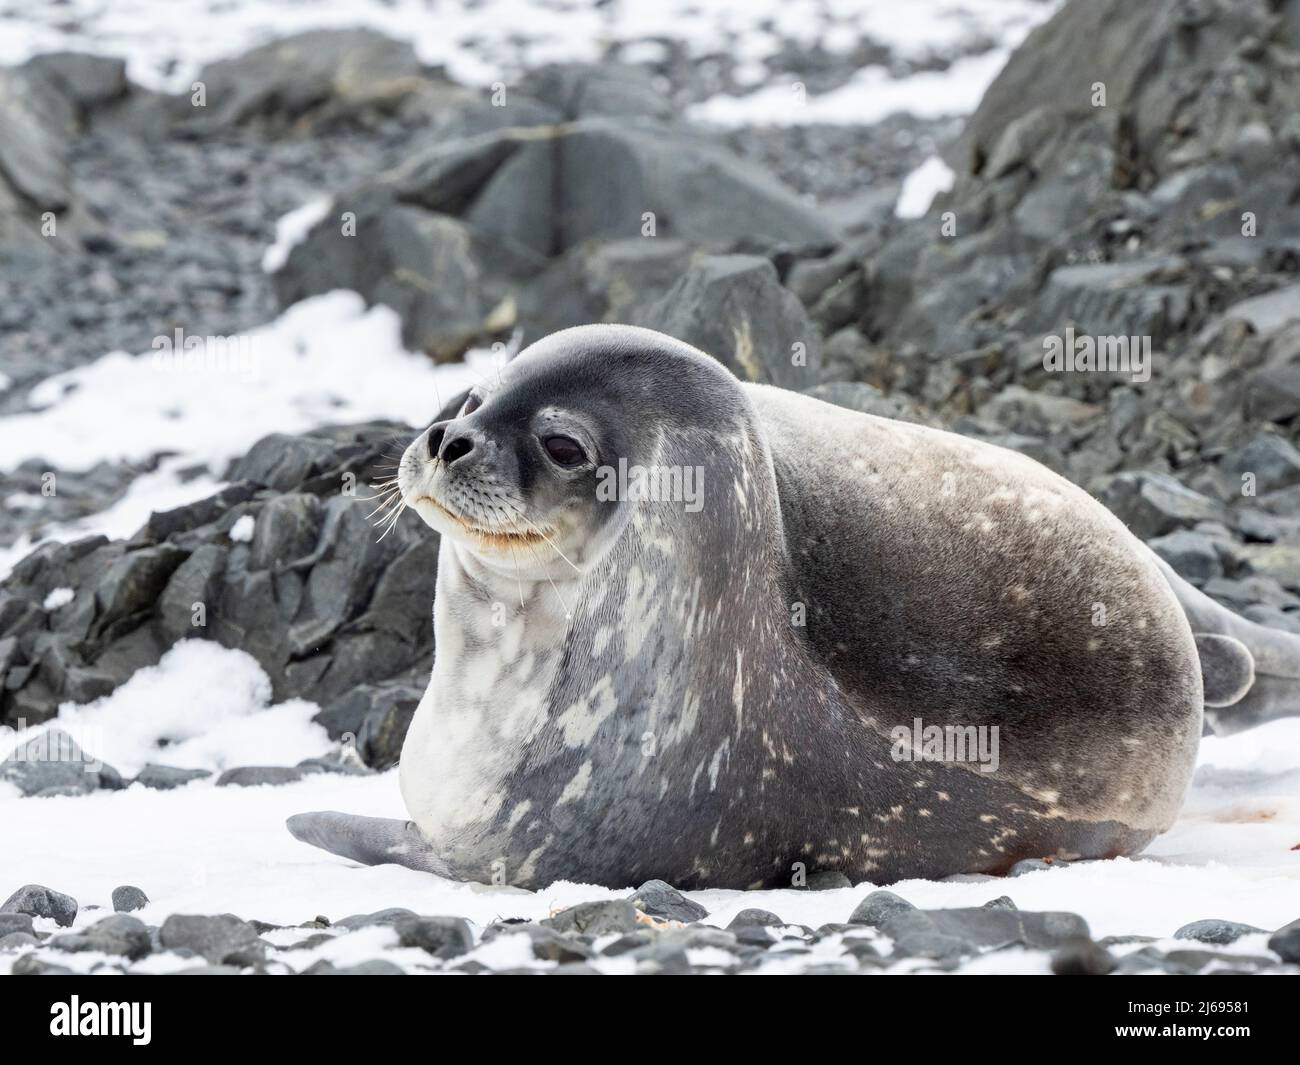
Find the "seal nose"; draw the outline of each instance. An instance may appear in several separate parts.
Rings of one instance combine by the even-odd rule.
[[[448,465],[452,465],[459,459],[470,453],[473,449],[473,441],[467,436],[462,436],[446,442],[442,446],[440,454],[441,459]]]
[[[428,433],[426,442],[428,457],[430,460],[437,459],[446,431],[447,423],[433,425]]]
[[[429,430],[426,444],[428,456],[431,460],[440,460],[449,466],[474,450],[474,431],[462,429],[458,431],[453,420],[434,424]]]

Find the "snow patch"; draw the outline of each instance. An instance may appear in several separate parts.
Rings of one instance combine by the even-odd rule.
[[[931,156],[904,178],[894,212],[897,218],[914,219],[924,217],[936,196],[951,190],[955,180],[955,173],[939,156]]]
[[[43,601],[42,606],[47,611],[56,610],[72,601],[75,595],[74,589],[67,587],[59,587],[50,591]]]
[[[308,203],[283,216],[277,221],[275,242],[263,252],[262,267],[266,273],[277,273],[284,265],[293,249],[304,240],[312,228],[324,219],[331,209],[333,202],[331,198],[323,198]]]
[[[247,451],[257,440],[271,432],[299,433],[323,425],[392,417],[416,425],[427,424],[444,399],[497,369],[492,353],[471,351],[466,363],[439,366],[402,348],[398,315],[384,305],[367,308],[358,293],[337,291],[295,303],[273,322],[250,332],[239,350],[251,357],[234,361],[173,360],[153,351],[138,355],[114,352],[86,365],[45,379],[30,392],[30,401],[42,409],[0,419],[0,468],[13,469],[27,459],[39,458],[61,469],[83,470],[100,461],[140,461],[164,451],[213,468]]]
[[[248,543],[252,541],[254,533],[256,520],[253,515],[246,514],[237,519],[233,524],[229,532],[229,540]]]
[[[293,765],[303,759],[325,754],[332,746],[325,729],[310,720],[320,710],[316,704],[296,698],[272,706],[270,680],[252,655],[198,639],[179,642],[154,666],[141,669],[112,693],[86,704],[65,703],[52,723],[19,731],[0,729],[0,744],[6,752],[54,725],[69,733],[87,754],[110,765],[130,777],[150,762],[217,772],[239,765]]]

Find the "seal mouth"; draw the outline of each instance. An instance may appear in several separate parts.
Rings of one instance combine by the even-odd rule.
[[[469,536],[482,546],[493,548],[507,548],[519,546],[534,546],[549,543],[548,534],[541,531],[504,531],[497,529],[489,529],[474,523],[464,516],[452,510],[431,495],[418,495],[411,501],[415,503],[423,501],[429,503]]]

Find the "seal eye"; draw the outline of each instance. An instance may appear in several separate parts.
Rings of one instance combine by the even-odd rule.
[[[581,463],[586,459],[586,455],[580,444],[570,438],[562,436],[551,436],[543,439],[543,445],[549,455],[557,464],[567,467],[572,467]]]
[[[471,414],[481,406],[481,402],[477,396],[471,394],[466,399],[458,415],[462,417]]]

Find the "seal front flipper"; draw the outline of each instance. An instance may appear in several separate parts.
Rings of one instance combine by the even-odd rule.
[[[394,864],[449,877],[450,872],[412,821],[352,815],[334,811],[317,811],[294,815],[287,819],[286,827],[296,839],[340,856],[368,865]]]

